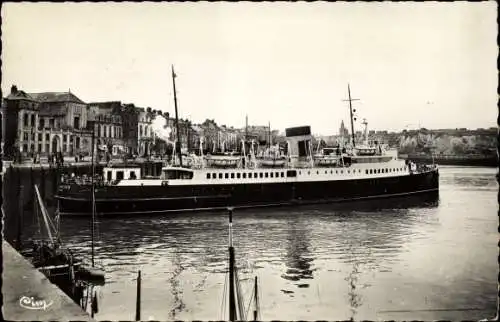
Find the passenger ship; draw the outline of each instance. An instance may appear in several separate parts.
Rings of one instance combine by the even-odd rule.
[[[102,215],[142,215],[201,210],[217,210],[229,207],[239,208],[320,203],[330,203],[429,194],[437,196],[439,191],[438,168],[434,165],[416,165],[397,158],[397,150],[387,150],[380,144],[368,145],[366,126],[365,129],[365,143],[360,146],[353,145],[350,149],[338,149],[328,155],[313,155],[311,147],[312,138],[310,126],[304,126],[285,129],[288,147],[286,162],[280,167],[266,167],[257,162],[252,150],[247,154],[242,144],[242,156],[228,155],[228,161],[239,157],[238,162],[228,162],[228,167],[215,166],[206,161],[213,158],[201,155],[190,167],[182,166],[182,153],[177,149],[180,166],[164,166],[161,175],[155,178],[146,178],[141,175],[141,167],[130,165],[120,165],[105,167],[102,174],[101,181],[95,188],[95,200],[97,212]],[[61,184],[57,196],[60,215],[88,215],[91,211],[91,198],[92,184]]]

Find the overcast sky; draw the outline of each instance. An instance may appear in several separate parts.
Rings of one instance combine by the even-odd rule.
[[[243,127],[247,113],[251,125],[264,125],[270,122],[272,127],[281,131],[290,126],[311,125],[314,133],[336,134],[342,119],[348,124],[347,86],[350,82],[352,96],[361,100],[353,103],[359,116],[355,126],[360,130],[362,118],[367,118],[371,129],[401,130],[408,127],[447,128],[465,127],[472,128],[496,126],[497,108],[497,51],[496,1],[477,3],[462,2],[444,3],[247,3],[60,3],[7,3],[2,8],[2,88],[5,97],[13,84],[28,92],[70,91],[86,102],[115,100],[174,113],[173,95],[170,65],[175,65],[179,115],[196,123],[212,117],[220,124]]]

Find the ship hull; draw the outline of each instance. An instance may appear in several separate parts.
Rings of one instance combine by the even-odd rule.
[[[108,216],[164,214],[173,212],[215,210],[224,209],[228,207],[241,208],[294,205],[324,203],[342,203],[354,201],[380,199],[419,195],[438,195],[439,185],[439,174],[437,170],[424,173],[387,177],[346,180],[303,182],[284,182],[278,183],[185,185],[181,186],[168,185],[162,186],[108,186],[96,188],[96,208],[99,215]],[[87,215],[91,214],[90,199],[90,190],[86,191],[71,191],[64,193],[60,192],[57,196],[61,215]]]

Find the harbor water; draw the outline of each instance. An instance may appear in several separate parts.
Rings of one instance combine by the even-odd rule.
[[[378,202],[335,208],[328,205],[234,211],[233,238],[237,264],[246,307],[252,293],[254,276],[259,277],[260,320],[455,320],[494,318],[497,305],[498,233],[496,168],[462,167],[444,167],[440,169],[440,199],[434,203],[387,206]],[[167,217],[149,217],[98,219],[96,256],[106,269],[106,285],[100,289],[98,320],[133,320],[135,315],[137,271],[142,271],[141,320],[205,320],[228,319],[227,298],[224,294],[228,257],[228,214],[219,212],[179,214]],[[64,217],[61,223],[62,240],[77,252],[89,255],[91,226],[87,219]]]

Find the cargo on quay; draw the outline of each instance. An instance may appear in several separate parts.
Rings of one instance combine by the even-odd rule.
[[[365,142],[357,145],[353,137],[351,146],[324,149],[313,154],[311,128],[307,126],[286,128],[287,151],[278,155],[269,153],[266,158],[257,158],[253,143],[242,140],[241,153],[229,153],[218,155],[203,155],[200,143],[200,155],[183,156],[177,143],[176,151],[178,155],[174,163],[163,167],[159,176],[143,176],[140,168],[132,164],[116,164],[104,168],[95,189],[95,202],[98,215],[145,215],[198,210],[222,210],[228,207],[240,208],[319,203],[330,203],[396,197],[408,195],[431,194],[437,195],[439,190],[438,169],[436,165],[419,165],[397,158],[397,150],[390,150],[381,144],[368,142],[368,129],[365,121]],[[92,185],[87,181],[61,183],[56,197],[61,215],[90,215]],[[352,125],[353,121],[352,107],[349,103]],[[175,75],[173,75],[175,101]]]

